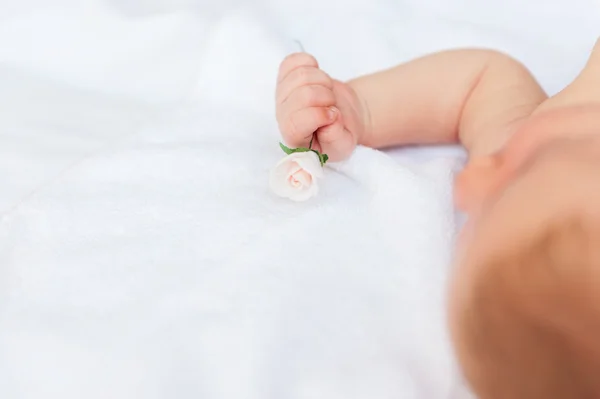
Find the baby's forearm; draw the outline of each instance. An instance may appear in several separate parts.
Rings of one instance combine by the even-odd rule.
[[[425,144],[462,143],[469,151],[471,156],[496,151],[504,142],[506,135],[510,133],[510,127],[531,114],[547,97],[543,90],[525,67],[508,56],[489,50],[451,50],[426,56],[374,74],[363,76],[348,82],[365,106],[366,133],[360,139],[360,144],[377,148],[411,144]]]

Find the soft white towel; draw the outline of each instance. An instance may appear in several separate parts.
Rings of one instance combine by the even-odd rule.
[[[0,7],[0,201],[0,397],[8,399],[50,398],[355,399],[370,398],[463,398],[468,396],[455,365],[445,326],[445,290],[457,224],[451,202],[452,177],[464,158],[459,149],[405,149],[385,153],[359,147],[349,162],[328,166],[319,196],[300,205],[272,196],[268,188],[268,170],[282,157],[273,112],[273,92],[278,63],[301,40],[330,73],[341,78],[383,67],[435,49],[464,45],[488,45],[524,55],[526,62],[545,76],[543,83],[550,89],[564,84],[581,63],[592,39],[584,22],[571,26],[573,42],[563,45],[549,27],[563,14],[546,12],[538,34],[462,22],[479,18],[476,11],[427,11],[428,2],[393,1],[257,2],[251,7],[207,6],[201,1],[65,1],[52,4],[32,1]],[[515,2],[509,23],[527,20],[534,9],[519,10]],[[496,10],[505,10],[504,2],[496,3]]]

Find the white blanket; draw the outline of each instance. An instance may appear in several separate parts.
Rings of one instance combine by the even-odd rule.
[[[384,153],[360,147],[350,161],[327,169],[320,196],[301,205],[272,196],[268,190],[268,171],[282,155],[273,113],[274,80],[279,61],[301,41],[329,73],[342,79],[397,63],[431,51],[458,46],[487,46],[510,52],[528,65],[551,93],[562,88],[582,65],[600,27],[600,8],[595,0],[512,1],[438,0],[285,1],[225,2],[217,6],[201,0],[23,1],[0,1],[0,398],[315,399],[468,398],[453,358],[445,326],[444,295],[457,225],[450,198],[452,177],[463,159],[460,149],[403,149]]]

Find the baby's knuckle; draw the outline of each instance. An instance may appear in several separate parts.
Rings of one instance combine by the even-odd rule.
[[[314,67],[318,67],[318,63],[315,57],[307,53],[299,53],[298,56],[299,62],[303,65]]]
[[[297,123],[296,122],[293,117],[288,117],[285,123],[284,128],[284,134],[292,141],[300,134]]]
[[[322,71],[320,71],[322,76],[323,84],[327,86],[328,88],[332,88],[333,86],[333,79],[326,73]]]
[[[304,101],[304,103],[311,106],[319,102],[319,101],[322,97],[322,93],[318,86],[306,86],[303,91]]]
[[[280,65],[282,67],[286,66],[289,64],[295,63],[294,62],[294,60],[297,59],[298,55],[298,53],[293,53],[284,57]]]
[[[305,85],[311,82],[311,68],[309,67],[299,67],[297,71],[297,80],[299,85]]]
[[[329,111],[327,107],[319,107],[315,116],[315,117],[319,122],[319,124],[324,124],[329,121]]]
[[[281,77],[285,76],[289,71],[293,69],[295,65],[294,63],[294,59],[293,55],[288,55],[283,59],[279,65],[278,75]]]
[[[315,58],[310,55],[306,53],[298,52],[300,53],[293,53],[285,57],[281,64],[281,65],[286,67],[299,66],[316,66],[317,62]]]
[[[336,103],[336,99],[335,95],[331,89],[326,88],[324,91],[324,102],[326,102],[322,105],[332,105]]]

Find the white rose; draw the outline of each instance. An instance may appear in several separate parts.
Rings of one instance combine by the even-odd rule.
[[[318,193],[318,188],[317,179],[323,177],[323,168],[320,162],[318,155],[311,151],[306,152],[296,152],[288,155],[277,163],[270,173],[270,185],[271,189],[276,195],[296,201],[305,201]]]

